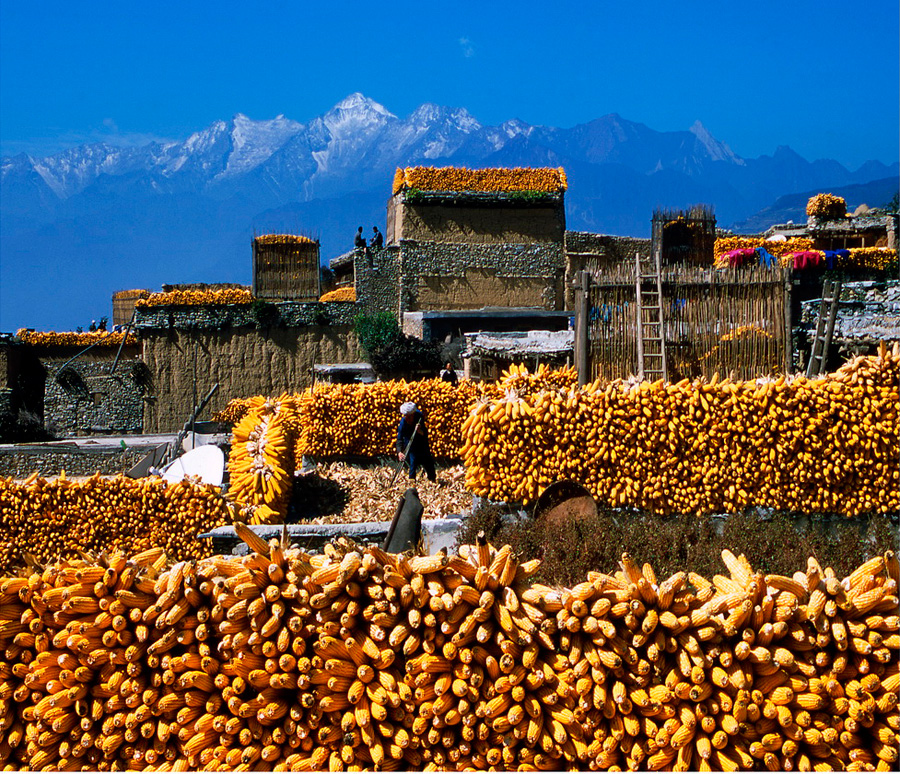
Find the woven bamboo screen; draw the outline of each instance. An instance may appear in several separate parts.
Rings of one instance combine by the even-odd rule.
[[[136,301],[141,298],[145,298],[150,295],[150,291],[143,289],[116,291],[112,296],[113,315],[112,320],[112,325],[125,325],[130,322],[135,308]]]
[[[253,280],[252,293],[255,298],[271,301],[317,301],[320,296],[319,243],[306,237],[280,234],[256,236],[253,241]]]
[[[714,373],[739,379],[749,379],[784,371],[790,345],[786,322],[786,270],[757,267],[734,270],[717,270],[686,266],[669,266],[662,270],[662,299],[670,381],[701,376],[711,377]],[[608,271],[594,276],[590,293],[589,326],[591,369],[594,378],[624,378],[637,372],[637,335],[635,297],[635,268],[620,263]]]

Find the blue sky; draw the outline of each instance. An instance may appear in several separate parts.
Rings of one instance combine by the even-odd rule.
[[[686,129],[697,119],[741,156],[753,157],[787,144],[808,159],[832,157],[853,168],[870,158],[890,163],[898,159],[898,1],[874,0],[863,5],[829,0],[784,2],[581,2],[401,1],[382,3],[219,0],[215,3],[169,2],[5,0],[0,5],[0,144],[3,155],[25,151],[39,156],[84,142],[142,143],[155,138],[180,138],[239,111],[259,120],[282,113],[301,122],[320,114],[348,94],[359,90],[402,117],[424,102],[466,107],[482,123],[495,124],[514,117],[531,123],[568,127],[612,112],[661,130]]]

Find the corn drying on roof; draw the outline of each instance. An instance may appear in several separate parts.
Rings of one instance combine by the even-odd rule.
[[[313,243],[316,241],[306,236],[289,234],[267,234],[254,237],[254,242],[258,244],[300,244]]]
[[[395,194],[406,188],[413,188],[425,191],[470,192],[490,192],[503,193],[517,191],[535,191],[547,193],[556,193],[566,191],[567,185],[564,168],[497,168],[469,169],[462,167],[418,167],[398,168],[395,174],[393,192]]]

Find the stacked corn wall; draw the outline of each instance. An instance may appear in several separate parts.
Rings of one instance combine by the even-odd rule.
[[[545,390],[521,394],[508,390],[503,397],[479,404],[466,421],[464,453],[467,486],[478,495],[502,501],[531,502],[552,482],[566,478],[582,484],[601,502],[614,506],[633,506],[660,514],[734,512],[754,505],[810,513],[832,512],[850,515],[899,511],[900,499],[900,446],[898,442],[898,382],[900,351],[896,345],[891,352],[882,346],[880,356],[858,358],[831,375],[812,380],[801,378],[737,382],[712,380],[691,382],[590,385],[583,389]]]
[[[260,396],[232,401],[215,419],[235,423],[229,467],[231,482],[229,496],[242,507],[242,516],[254,524],[279,522],[286,514],[294,471],[301,467],[303,454],[318,457],[392,455],[395,447],[400,405],[413,401],[426,414],[426,426],[431,451],[438,458],[458,458],[463,442],[462,431],[465,419],[475,402],[510,391],[529,392],[540,389],[571,387],[577,378],[573,369],[552,371],[543,365],[532,375],[523,367],[512,366],[497,385],[465,381],[456,387],[436,379],[414,382],[398,381],[382,382],[371,385],[318,385],[302,394],[268,399]]]
[[[82,551],[118,550],[132,554],[156,545],[162,547],[174,558],[193,558],[209,555],[209,542],[195,539],[198,533],[229,522],[232,515],[216,487],[195,484],[188,481],[170,484],[158,478],[132,479],[124,477],[101,478],[99,474],[84,480],[69,480],[64,474],[48,480],[35,474],[23,482],[0,477],[0,572],[5,572],[27,554],[40,562],[79,556]]]
[[[237,525],[253,551],[244,558],[218,557],[170,566],[161,550],[54,563],[0,581],[0,767],[41,770],[499,770],[628,769],[725,770],[891,770],[896,767],[898,738],[898,561],[892,553],[872,559],[843,580],[812,560],[791,578],[756,574],[744,559],[722,552],[729,574],[708,579],[684,571],[662,580],[626,556],[614,575],[594,573],[572,589],[551,589],[529,581],[538,562],[519,562],[508,547],[461,546],[458,554],[411,558],[340,542],[314,558],[277,540],[266,543]]]
[[[484,388],[475,383],[465,381],[454,387],[437,379],[415,382],[397,381],[381,382],[370,385],[318,385],[302,394],[299,399],[302,432],[297,447],[304,454],[315,456],[379,456],[393,453],[400,419],[399,406],[410,400],[426,414],[428,438],[432,453],[439,458],[457,458],[463,442],[461,432],[462,424],[476,399],[483,393]]]

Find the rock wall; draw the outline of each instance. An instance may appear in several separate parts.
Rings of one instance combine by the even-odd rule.
[[[150,433],[178,431],[191,414],[194,392],[194,373],[197,377],[196,393],[201,399],[217,381],[221,386],[201,417],[205,419],[223,408],[231,399],[261,394],[269,395],[302,390],[311,385],[314,364],[358,362],[361,356],[351,324],[310,325],[291,327],[221,329],[185,328],[149,329],[142,331],[143,355],[152,380],[152,400],[148,402],[144,417],[144,432]]]
[[[577,272],[583,270],[596,271],[625,262],[633,262],[635,253],[640,253],[642,257],[649,257],[651,253],[651,240],[583,232],[567,231],[565,235],[566,270],[567,281],[566,294],[566,308],[574,309],[574,291],[569,287]]]
[[[140,433],[143,426],[145,387],[137,346],[124,347],[119,362],[115,364],[116,348],[98,354],[88,353],[65,366],[71,355],[61,354],[40,357],[47,375],[44,387],[44,425],[48,432],[57,437],[67,437],[95,434]],[[64,365],[66,370],[55,378]]]
[[[199,328],[223,330],[253,326],[259,328],[292,327],[312,325],[351,324],[357,312],[355,304],[348,302],[321,303],[317,302],[290,302],[276,303],[263,302],[252,304],[238,305],[174,306],[140,307],[134,324],[138,331],[163,330],[190,330]]]
[[[366,312],[388,311],[397,316],[399,310],[400,264],[400,245],[390,245],[379,250],[359,250],[355,258],[355,285],[357,302]]]
[[[400,246],[401,283],[399,305],[401,312],[425,310],[480,308],[486,306],[511,306],[562,309],[564,302],[564,257],[562,243],[502,244],[457,244],[433,242],[423,243],[403,241]]]
[[[63,450],[53,447],[20,447],[0,449],[0,477],[25,478],[36,471],[43,476],[57,476],[64,470],[67,477],[80,476],[90,476],[98,472],[102,475],[113,475],[121,473],[131,468],[147,453],[148,449],[144,448],[91,453],[72,450]]]

